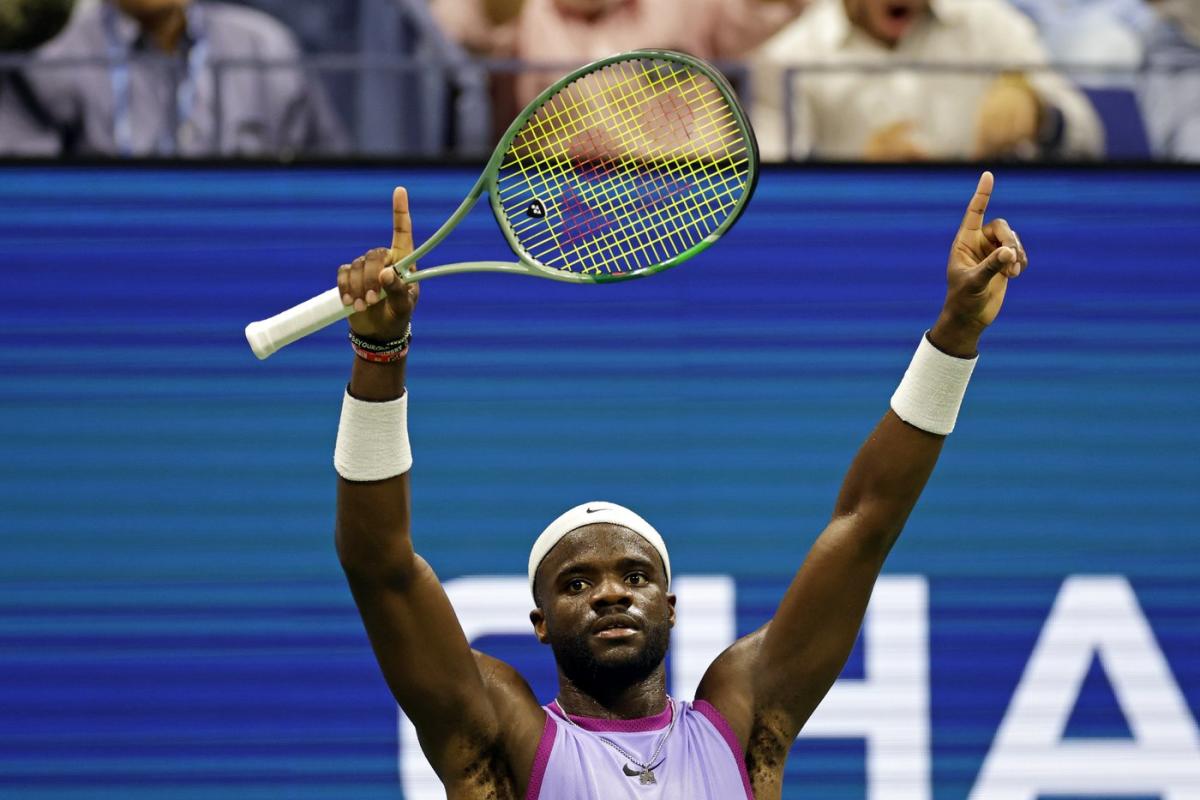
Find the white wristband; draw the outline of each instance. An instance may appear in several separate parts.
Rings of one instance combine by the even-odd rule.
[[[413,463],[407,432],[407,393],[395,400],[383,402],[369,402],[354,398],[347,392],[344,398],[334,454],[334,466],[339,475],[347,480],[361,482],[382,480],[408,471]]]
[[[959,358],[945,354],[932,345],[925,334],[900,384],[891,398],[891,408],[901,419],[917,428],[940,435],[946,435],[952,432],[970,378],[978,358]]]

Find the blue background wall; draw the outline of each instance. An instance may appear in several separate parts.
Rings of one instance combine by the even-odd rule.
[[[16,797],[396,797],[396,718],[340,574],[332,544],[332,441],[350,354],[338,327],[258,363],[242,340],[242,326],[330,286],[337,264],[388,240],[390,187],[408,185],[420,238],[449,213],[474,180],[474,170],[406,168],[53,168],[0,166],[0,729],[0,795]],[[739,634],[765,620],[827,514],[851,455],[881,414],[918,338],[941,304],[946,252],[977,176],[969,168],[922,171],[824,168],[766,172],[748,213],[724,242],[697,260],[651,280],[589,289],[509,276],[453,276],[424,285],[411,364],[416,539],[443,578],[495,572],[521,574],[530,539],[563,508],[586,499],[611,498],[638,509],[668,535],[677,573],[735,575]],[[1062,580],[1075,573],[1127,576],[1194,716],[1200,711],[1200,480],[1197,396],[1200,380],[1200,260],[1196,252],[1200,172],[1000,170],[991,214],[1010,218],[1033,257],[986,344],[958,429],[886,572],[927,576],[930,588],[933,778],[937,800],[967,797]],[[785,797],[862,798],[865,782],[861,741],[798,744]],[[1101,670],[1087,681],[1067,735],[1121,737],[1128,731]],[[428,262],[504,257],[504,244],[483,207]],[[553,690],[544,651],[506,639],[491,644],[523,666],[544,698]]]

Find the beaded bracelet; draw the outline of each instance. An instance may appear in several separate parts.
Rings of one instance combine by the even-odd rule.
[[[412,336],[411,322],[402,337],[398,339],[386,342],[378,342],[362,338],[352,331],[349,332],[349,339],[356,356],[373,363],[392,363],[401,359],[407,355]]]

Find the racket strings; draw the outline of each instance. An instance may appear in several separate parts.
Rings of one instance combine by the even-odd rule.
[[[501,204],[519,242],[535,259],[548,266],[587,273],[632,271],[664,262],[704,240],[732,212],[748,185],[752,168],[750,146],[737,114],[708,75],[671,61],[643,59],[617,63],[566,86],[542,105],[531,117],[508,150],[497,181]],[[544,215],[521,214],[535,198],[542,205]]]
[[[692,161],[690,169],[677,173],[674,177],[638,175],[644,182],[636,194],[626,192],[625,203],[617,204],[619,195],[609,190],[607,198],[593,186],[584,185],[584,194],[600,213],[619,214],[635,223],[640,220],[632,214],[644,207],[663,206],[661,217],[668,222],[684,221],[689,223],[702,222],[705,214],[696,215],[703,207],[702,200],[699,195],[694,194],[681,210],[680,203],[665,203],[670,197],[692,188],[687,181],[698,176],[706,178],[706,189],[726,192],[738,188],[730,183],[732,176],[726,175],[719,186],[713,182],[711,171],[700,171],[700,161]],[[687,226],[679,228],[678,232],[689,240],[689,246],[698,241]],[[627,236],[611,242],[601,242],[607,245],[627,245],[635,237]],[[733,204],[727,203],[715,209],[709,207],[707,216],[711,216],[718,211],[728,210]],[[661,261],[666,259],[653,245],[656,240],[645,242]],[[614,178],[621,181],[630,177],[627,170]],[[542,244],[544,240],[531,242],[532,248]],[[606,169],[608,165],[600,164],[599,171]],[[527,226],[518,229],[518,233],[524,233]],[[636,202],[630,202],[630,197],[637,197]],[[619,224],[627,219],[618,219]],[[730,162],[736,167],[738,162]],[[597,171],[595,167],[588,171]]]
[[[697,154],[703,140],[698,138],[690,140],[685,139],[678,150],[690,144],[693,145],[689,152],[682,154],[685,156],[689,156]],[[596,165],[593,164],[589,170],[585,173],[584,177],[593,177],[596,173],[611,170],[611,165],[607,164],[603,164],[599,165],[599,170],[596,169]],[[659,194],[653,187],[650,192],[643,192],[643,198],[648,197],[651,203],[661,201],[661,196],[655,196]],[[664,110],[663,104],[652,104],[647,104],[648,108],[656,111],[660,114],[662,114]],[[645,105],[645,92],[646,86],[644,85],[638,87],[638,94],[641,95],[638,99]],[[659,159],[659,160],[668,162],[668,166],[671,166],[668,159],[663,156],[672,155],[672,153],[664,153],[660,152],[655,154]],[[657,99],[660,97],[671,97],[671,95],[667,94],[660,90],[653,99]],[[655,82],[660,87],[664,85],[660,71]],[[573,106],[568,108],[567,113],[576,112],[579,104],[574,104]],[[606,211],[619,210],[612,207],[611,202],[607,207],[600,210]],[[618,111],[623,110],[620,102],[612,104]],[[622,171],[623,174],[619,175],[620,178],[624,178],[628,177],[628,169]],[[711,118],[711,103],[705,104]],[[595,186],[588,187],[585,183],[585,193],[588,188],[592,188],[592,194],[595,194]],[[634,81],[644,76],[634,74],[633,79]],[[635,141],[630,143],[636,145],[640,145],[644,143]],[[585,123],[591,120],[578,120],[577,118],[576,122],[583,122]],[[643,129],[638,132],[644,134],[646,129],[643,125]],[[679,216],[677,214],[676,217],[672,217],[668,216],[668,219],[673,220]],[[694,168],[691,171],[692,176],[697,172]],[[677,79],[674,83],[675,87],[680,83]],[[698,207],[693,206],[692,211],[698,210]],[[671,85],[667,85],[667,89],[672,88]],[[728,155],[728,149],[726,146],[725,151]],[[564,216],[564,218],[569,218],[569,214]],[[724,99],[717,97],[718,101]],[[644,139],[646,137],[643,136],[638,138]],[[628,79],[624,83],[630,83]],[[673,206],[677,206],[680,204],[673,204]],[[594,180],[589,182],[594,184]],[[622,243],[628,243],[628,240]],[[694,237],[688,237],[693,239],[694,242]],[[629,95],[624,96],[629,98]],[[559,113],[562,113],[561,108]],[[631,107],[627,105],[626,108]],[[673,122],[677,120],[670,120]],[[647,129],[652,131],[654,129]],[[671,206],[667,209],[670,210]]]
[[[589,173],[595,174],[597,172],[609,172],[612,168],[611,163],[601,163],[598,167],[593,163],[584,174],[584,178],[590,178]],[[688,140],[684,140],[683,146],[690,144],[693,145],[690,153],[685,155],[695,155],[704,140],[695,138]],[[713,102],[708,102],[703,104],[702,108],[708,112],[709,120],[713,122],[712,127],[715,131],[718,126],[715,119],[712,115]],[[647,107],[654,110],[660,115],[667,114],[665,104],[659,103],[648,103]],[[660,161],[671,161],[665,156],[671,156],[673,152],[659,152]],[[619,178],[628,178],[629,170],[626,162],[626,169],[620,171]],[[678,113],[671,115],[673,119],[667,121],[672,122],[683,121],[686,125],[686,120],[680,120]],[[642,133],[648,131],[653,134],[655,128],[648,128],[643,125]],[[690,175],[695,175],[697,171],[695,165],[699,162],[695,162],[690,171]],[[731,118],[731,127],[736,127],[736,120],[732,120],[732,113],[725,115]],[[670,95],[665,95],[660,92],[659,96],[653,99],[658,101],[658,97],[673,97]],[[727,148],[727,144],[724,145],[724,155],[731,155]],[[727,139],[725,131],[721,131],[720,139]],[[613,104],[618,110],[622,110],[622,104],[618,103]],[[601,210],[609,211],[613,210],[611,204]],[[662,198],[651,196],[650,201],[660,200]],[[576,107],[567,109],[565,113],[569,113],[573,110],[577,109],[577,103]],[[720,103],[724,105],[724,99],[718,96],[715,100],[723,101]],[[563,172],[562,167],[562,163],[559,163],[559,173]],[[644,94],[644,88],[640,88],[640,94]],[[559,109],[559,114],[564,113],[563,109]],[[644,121],[644,109],[641,118]],[[618,151],[612,155],[620,155]],[[591,120],[582,120],[583,123]],[[628,119],[622,121],[628,123]],[[658,84],[662,83],[660,78]],[[592,192],[595,193],[593,185]],[[644,101],[644,96],[640,99]],[[618,131],[623,129],[618,127]],[[579,119],[575,122],[581,122]],[[610,162],[614,159],[610,158]],[[712,181],[709,185],[712,186]],[[655,193],[652,187],[652,192]],[[642,76],[635,76],[639,78]],[[636,142],[631,144],[637,144]],[[587,186],[583,188],[589,188]],[[727,180],[726,185],[727,188]]]
[[[670,151],[654,153],[664,168],[638,177],[646,183],[637,190],[639,201],[611,209],[616,213],[625,233],[623,237],[614,232],[610,241],[603,241],[598,244],[627,251],[631,245],[638,245],[660,261],[696,242],[697,238],[692,232],[694,226],[705,222],[706,215],[713,215],[714,209],[706,208],[702,201],[706,196],[698,188],[712,192],[714,185],[709,171],[701,168],[705,162],[695,158],[704,149],[710,150],[705,156],[711,156],[711,144],[698,137]],[[668,226],[655,236],[656,226]],[[645,215],[644,210],[655,210],[655,214]],[[700,182],[695,178],[708,178]],[[601,264],[610,269],[611,265]],[[655,110],[661,112],[661,106]]]
[[[683,239],[683,249],[695,245],[704,236],[696,237],[696,227],[716,217],[717,213],[733,208],[736,202],[729,202],[716,208],[705,208],[703,193],[689,191],[693,188],[692,179],[703,178],[711,200],[730,189],[729,176],[724,178],[719,188],[713,181],[713,171],[701,168],[702,160],[689,157],[698,155],[699,140],[691,140],[689,152],[679,154],[673,161],[684,168],[673,175],[652,179],[649,190],[643,187],[645,202],[650,205],[663,205],[663,212],[659,216],[661,223],[671,223],[672,227],[657,237],[646,240],[642,237],[651,234],[647,219],[634,217],[629,220],[633,228],[627,235],[608,244],[624,251],[630,244],[639,243],[661,259],[660,250],[655,246],[667,241],[674,234]],[[711,115],[713,103],[709,102],[700,107]],[[678,202],[665,203],[670,196],[679,196]],[[676,248],[666,255],[672,255],[681,248]],[[703,231],[704,235],[711,231],[712,226]],[[662,114],[662,108],[657,106],[656,111]],[[725,115],[732,120],[732,112]],[[729,153],[726,145],[725,156]]]
[[[728,121],[723,131],[719,125],[719,121],[712,118],[712,107],[714,103],[708,102],[703,108],[709,111],[709,119],[713,123],[709,130],[720,130],[723,137],[728,130],[736,129],[736,119],[733,118],[732,112],[728,112],[724,118]],[[679,162],[690,163],[690,168],[681,174],[686,179],[699,175],[705,176],[710,179],[710,175],[700,169],[702,162],[693,158],[689,161],[682,157],[675,157],[674,161]],[[673,151],[667,151],[660,154],[661,160],[671,162],[670,156],[679,156]],[[605,172],[612,167],[610,163],[602,163],[599,167],[599,172]],[[629,169],[627,168],[619,174],[619,178],[628,178],[629,174]],[[600,210],[617,210],[610,207],[606,207],[602,206]],[[726,157],[731,154],[726,145],[725,152]],[[685,156],[695,155],[695,152],[690,152],[690,154],[681,154]],[[689,144],[696,145],[696,140],[691,140]],[[654,197],[649,197],[650,200],[661,199]],[[589,172],[595,172],[594,166]],[[723,105],[725,100],[720,99]],[[708,185],[712,188],[712,182]],[[654,186],[650,191],[654,192]],[[691,150],[695,151],[695,147]]]

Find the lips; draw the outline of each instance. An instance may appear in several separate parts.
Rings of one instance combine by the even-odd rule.
[[[591,627],[592,634],[601,638],[620,638],[635,634],[640,628],[636,620],[631,616],[624,614],[612,614],[600,618]]]

